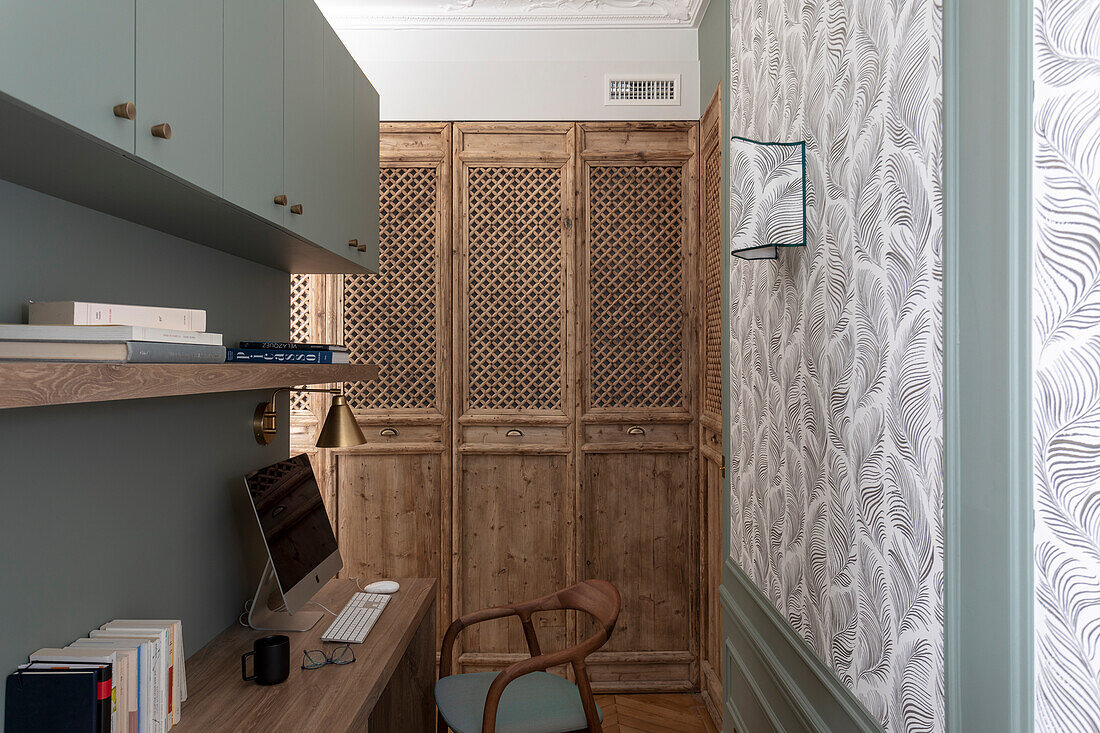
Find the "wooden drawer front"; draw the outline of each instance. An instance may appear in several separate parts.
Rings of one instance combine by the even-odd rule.
[[[413,443],[441,443],[443,439],[441,425],[398,425],[364,424],[360,425],[368,445],[382,444]]]
[[[691,425],[686,423],[678,424],[651,424],[639,422],[640,423],[604,424],[590,424],[585,426],[585,442],[590,444],[609,443],[667,443],[686,444],[690,442]]]
[[[568,438],[566,426],[546,426],[512,425],[488,426],[475,425],[463,427],[463,443],[487,443],[505,445],[527,445],[531,444],[544,445],[558,445],[565,444]]]

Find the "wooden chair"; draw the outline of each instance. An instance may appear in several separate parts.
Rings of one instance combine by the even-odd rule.
[[[601,580],[588,580],[535,600],[482,610],[463,616],[451,624],[444,637],[440,665],[440,678],[435,687],[439,733],[447,733],[448,726],[456,733],[558,733],[602,733],[602,714],[595,702],[585,667],[585,658],[606,643],[612,634],[621,606],[620,594],[611,583]],[[453,646],[459,633],[468,627],[485,621],[519,616],[531,657],[513,664],[499,673],[489,672],[451,675]],[[603,626],[598,632],[573,647],[546,654],[542,653],[532,620],[534,613],[563,609],[582,611],[595,618]],[[577,685],[544,670],[566,663],[572,664]]]

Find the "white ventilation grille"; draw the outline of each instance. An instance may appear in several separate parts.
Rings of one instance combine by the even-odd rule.
[[[604,105],[680,105],[680,75],[618,75],[605,76]]]

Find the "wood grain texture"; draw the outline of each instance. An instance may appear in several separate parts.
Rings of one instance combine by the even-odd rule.
[[[459,485],[456,489],[455,601],[460,615],[485,608],[541,596],[569,585],[570,555],[561,551],[570,545],[572,529],[570,514],[571,484],[567,457],[534,455],[464,455]],[[518,625],[500,624],[472,628],[462,637],[462,652],[519,653],[526,650],[526,643]],[[544,615],[540,632],[547,648],[561,649],[572,640],[571,621],[563,611]]]
[[[584,519],[582,553],[586,575],[611,580],[624,595],[623,609],[616,632],[606,651],[678,651],[691,654],[690,618],[694,600],[691,557],[691,503],[683,501],[688,492],[690,452],[686,453],[599,454],[586,456],[586,475],[581,507]]]
[[[294,385],[317,384],[354,379],[370,380],[378,378],[379,368],[373,365],[165,364],[121,364],[42,362],[0,362],[0,409],[47,405],[106,401],[278,388]]]
[[[265,687],[240,680],[239,656],[252,648],[252,641],[267,634],[234,624],[187,660],[189,698],[182,708],[182,721],[172,729],[181,733],[192,731],[321,731],[376,730],[369,727],[370,717],[381,699],[387,711],[405,705],[405,716],[426,714],[420,709],[426,690],[408,688],[431,682],[424,670],[434,669],[434,656],[427,656],[430,647],[423,638],[434,639],[434,603],[436,584],[433,579],[401,578],[401,589],[392,599],[364,643],[354,646],[357,662],[342,666],[329,666],[310,671],[300,669],[303,650],[330,647],[319,639],[331,620],[323,619],[310,631],[291,634],[291,669],[289,679],[280,685]],[[334,579],[316,595],[316,600],[331,608],[342,608],[356,587],[348,580]],[[379,733],[397,729],[381,727]],[[390,688],[391,680],[397,681],[397,687]],[[415,659],[402,660],[410,653]]]
[[[596,695],[596,702],[604,713],[603,726],[604,733],[718,733],[719,728],[711,721],[699,696],[690,694],[617,694],[613,695]]]
[[[722,642],[721,613],[718,590],[721,580],[722,547],[721,504],[724,459],[722,453],[721,295],[722,259],[721,195],[722,187],[721,112],[722,92],[717,88],[700,123],[699,208],[700,255],[698,259],[698,280],[701,284],[698,297],[700,336],[698,347],[699,409],[699,532],[698,536],[699,578],[699,623],[700,686],[703,701],[712,720],[720,727],[723,699],[721,646]]]

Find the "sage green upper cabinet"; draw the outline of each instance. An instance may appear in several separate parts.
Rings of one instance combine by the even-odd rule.
[[[376,272],[378,268],[379,242],[379,95],[367,78],[357,70],[355,77],[355,132],[354,147],[355,179],[354,184],[355,197],[350,212],[354,225],[354,237],[367,248],[359,260],[360,264]]]
[[[210,192],[220,195],[222,191],[223,57],[223,0],[136,0],[136,97],[137,111],[135,153],[152,163]],[[170,126],[170,139],[166,139],[167,130]]]
[[[224,195],[228,200],[274,223],[282,225],[289,205],[276,203],[276,198],[287,194],[283,189],[284,8],[282,2],[269,0],[224,0]]]
[[[134,0],[97,0],[93,2],[75,2],[71,0],[1,0],[0,5],[0,90],[69,124],[129,152],[134,150],[134,122],[113,114],[113,106],[135,102],[134,77]]]
[[[354,74],[358,68],[336,34],[328,24],[323,23],[324,113],[322,138],[324,175],[321,183],[319,204],[324,218],[321,245],[356,258],[357,254],[348,244],[355,235],[353,230],[354,182],[355,176],[353,154],[354,120]]]
[[[287,228],[314,242],[324,244],[323,216],[318,193],[322,189],[324,157],[323,123],[324,118],[323,28],[326,22],[313,0],[285,0],[284,69],[284,186],[290,204],[284,221]]]

